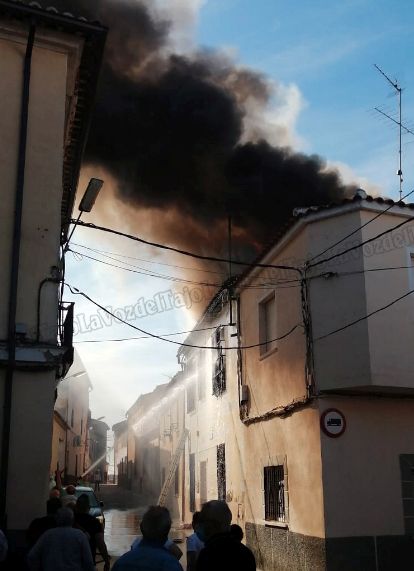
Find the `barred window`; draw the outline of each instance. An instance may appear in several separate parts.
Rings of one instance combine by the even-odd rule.
[[[226,364],[224,350],[224,327],[218,327],[213,336],[213,344],[217,347],[217,351],[215,355],[213,353],[213,373],[212,377],[213,391],[213,395],[217,397],[221,395],[226,389]]]
[[[217,446],[217,478],[218,496],[218,500],[226,501],[226,471],[225,448],[225,444],[221,444]]]
[[[285,488],[285,471],[283,465],[278,465],[276,466],[268,466],[264,468],[264,483],[265,505],[265,520],[284,522],[286,521]]]

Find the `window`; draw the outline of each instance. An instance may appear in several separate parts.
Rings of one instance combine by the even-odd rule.
[[[80,432],[81,436],[83,433],[83,418],[81,418],[81,423]]]
[[[226,389],[226,364],[224,350],[224,327],[218,327],[213,336],[212,344],[218,348],[215,354],[213,352],[213,373],[212,377],[213,385],[213,395],[217,397],[221,395]]]
[[[165,482],[166,476],[166,469],[164,466],[162,469],[161,481],[161,485],[163,486]]]
[[[221,444],[217,446],[217,480],[218,496],[218,500],[226,501],[226,472],[225,449],[225,444]]]
[[[262,345],[260,347],[260,354],[264,355],[273,350],[276,346],[276,342],[275,340],[277,336],[276,327],[276,306],[275,295],[274,292],[259,304],[259,341]]]
[[[202,461],[201,463],[200,461],[200,502],[202,506],[206,501],[207,503],[207,463],[206,461]]]
[[[196,400],[196,386],[194,382],[195,381],[191,381],[187,388],[187,413],[193,412],[195,410]]]
[[[265,512],[265,520],[284,522],[286,521],[285,490],[285,471],[283,465],[277,465],[275,466],[269,466],[264,468],[264,478]]]
[[[190,475],[189,479],[190,493],[190,512],[192,512],[196,511],[195,504],[195,455],[194,453],[189,455],[189,471]]]
[[[74,425],[74,409],[72,409],[71,414],[71,424],[70,422],[72,429]]]

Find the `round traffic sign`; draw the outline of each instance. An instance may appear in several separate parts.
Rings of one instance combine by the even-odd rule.
[[[346,426],[346,421],[345,417],[342,412],[337,409],[331,408],[324,411],[321,416],[320,422],[322,431],[328,436],[334,438],[341,436],[345,432]]]

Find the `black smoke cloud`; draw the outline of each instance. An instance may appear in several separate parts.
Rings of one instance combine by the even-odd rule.
[[[110,30],[98,97],[85,159],[87,163],[100,164],[118,180],[120,199],[129,203],[132,208],[154,208],[177,213],[170,224],[167,237],[169,242],[179,244],[188,241],[188,235],[184,238],[180,230],[188,217],[200,226],[200,235],[205,242],[205,231],[218,227],[225,228],[223,221],[231,214],[240,251],[252,253],[251,246],[259,247],[271,238],[290,216],[294,207],[328,203],[342,197],[350,191],[335,172],[325,170],[325,162],[319,157],[295,153],[283,146],[284,133],[280,133],[281,147],[272,146],[258,134],[249,141],[243,139],[247,100],[265,110],[272,95],[272,88],[264,76],[251,70],[238,68],[217,53],[205,51],[189,56],[173,54],[169,49],[170,23],[153,18],[147,7],[136,2],[100,0],[86,3],[79,0],[61,0],[57,6],[100,21],[109,26]],[[216,231],[206,247],[209,251],[222,252],[223,236]],[[191,244],[192,249],[203,248],[195,234]]]

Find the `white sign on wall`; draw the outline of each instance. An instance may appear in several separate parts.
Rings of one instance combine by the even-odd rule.
[[[342,412],[337,409],[332,408],[326,410],[322,413],[320,421],[322,431],[328,436],[334,438],[341,436],[345,432],[346,426],[346,421],[345,417]]]

